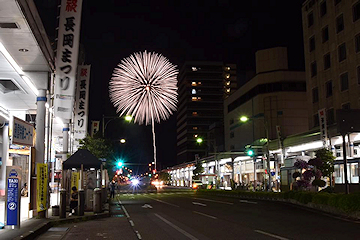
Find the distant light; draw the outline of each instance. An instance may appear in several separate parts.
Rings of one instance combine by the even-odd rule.
[[[122,142],[122,144],[126,142],[126,140],[125,139],[121,139],[120,142],[121,144]]]
[[[241,116],[240,119],[241,122],[246,122],[250,119],[246,116]]]
[[[135,178],[131,180],[133,186],[135,186],[139,185],[140,181],[137,179]]]
[[[95,170],[95,168],[90,168],[90,170]]]
[[[202,143],[203,141],[203,139],[201,138],[197,138],[196,141],[198,143]]]
[[[123,162],[119,161],[118,160],[117,164],[120,168],[121,167],[123,166]]]

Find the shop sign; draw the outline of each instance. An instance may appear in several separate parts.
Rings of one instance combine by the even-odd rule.
[[[21,173],[21,167],[19,166],[7,166],[6,169],[7,182],[6,189],[6,225],[14,225],[19,227],[20,225],[20,195]]]
[[[25,146],[34,146],[34,129],[33,125],[16,117],[13,117],[12,134],[12,144],[24,145]]]
[[[325,109],[320,109],[318,112],[319,120],[320,130],[320,134],[321,140],[323,144],[324,147],[327,148],[327,126],[326,113]]]
[[[80,178],[80,174],[78,172],[74,172],[74,170],[71,174],[71,190],[73,187],[77,187],[75,188],[79,189],[78,185]]]
[[[48,176],[48,169],[47,164],[43,163],[37,163],[37,196],[36,200],[37,204],[37,210],[38,212],[43,211],[47,209],[47,196]]]

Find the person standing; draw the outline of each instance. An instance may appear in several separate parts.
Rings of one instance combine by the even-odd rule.
[[[113,179],[112,182],[111,182],[109,187],[110,193],[110,197],[111,199],[114,198],[115,194],[115,189],[116,187],[115,182]]]
[[[69,215],[70,216],[75,213],[75,209],[78,205],[78,192],[76,187],[74,186],[73,185],[72,190],[73,191],[70,198],[70,211],[71,211]]]

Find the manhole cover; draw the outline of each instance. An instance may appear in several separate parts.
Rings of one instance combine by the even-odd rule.
[[[67,231],[69,229],[66,227],[52,227],[48,229],[48,231],[61,232]]]

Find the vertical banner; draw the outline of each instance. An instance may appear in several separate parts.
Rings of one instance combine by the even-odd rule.
[[[6,176],[7,180],[6,189],[6,225],[11,225],[20,226],[20,197],[21,171],[21,167],[19,166],[7,166],[6,169]]]
[[[95,136],[93,135],[95,134],[99,131],[99,127],[100,121],[92,121],[91,130],[91,137]]]
[[[80,139],[84,139],[86,137],[88,122],[88,109],[89,91],[90,65],[82,65],[78,67],[78,74],[76,91],[75,100],[75,110],[74,131],[75,145],[78,145]]]
[[[37,210],[38,212],[43,211],[47,209],[47,197],[48,177],[48,169],[47,164],[41,163],[37,163],[37,199],[36,197],[37,205]]]
[[[72,114],[76,82],[77,65],[79,48],[80,30],[81,16],[82,0],[61,0],[61,6],[59,22],[56,64],[55,87],[55,96],[54,100],[55,116],[65,119],[72,119]]]
[[[318,112],[319,120],[320,130],[320,134],[321,140],[323,144],[324,148],[327,148],[327,125],[326,114],[326,110],[324,109],[320,109]]]
[[[71,190],[74,186],[78,189],[79,189],[78,184],[80,179],[80,175],[79,172],[73,172],[75,171],[71,172]]]

